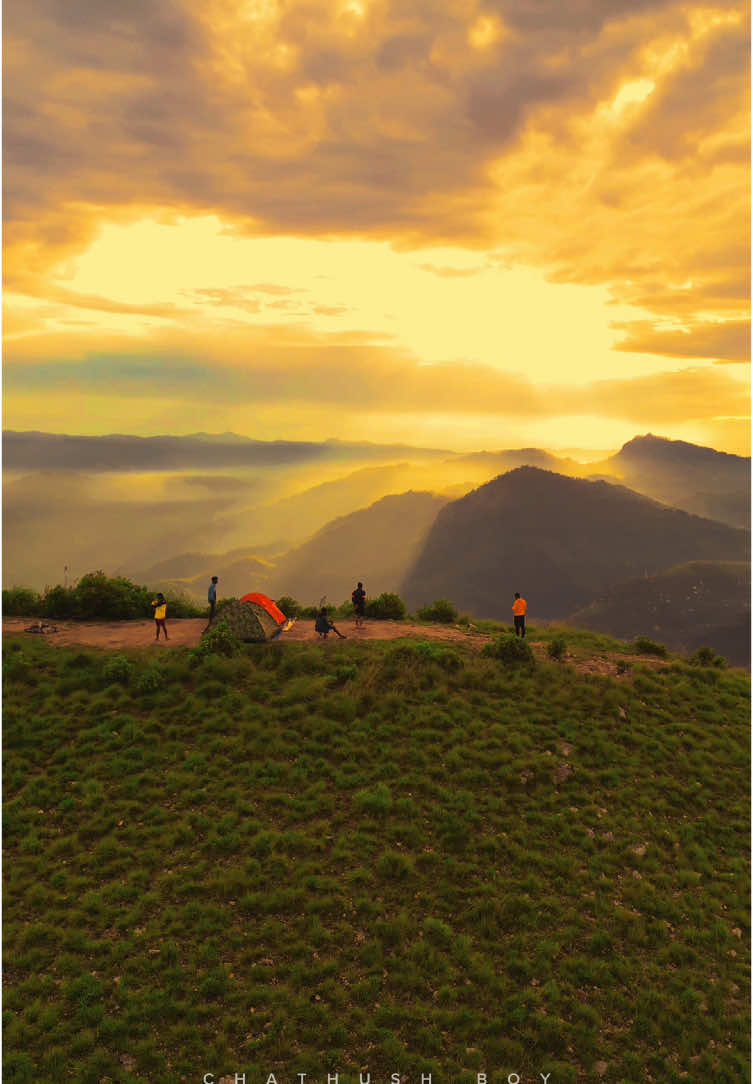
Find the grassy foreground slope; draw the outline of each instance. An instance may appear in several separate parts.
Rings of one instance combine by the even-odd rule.
[[[435,1082],[472,1080],[483,1070],[495,1084],[517,1073],[524,1082],[551,1072],[551,1084],[581,1080],[738,1082],[748,1078],[748,676],[678,663],[628,667],[623,677],[581,676],[571,666],[541,661],[532,669],[508,667],[465,648],[405,642],[253,645],[234,658],[173,653],[116,656],[8,638],[5,650],[4,1068],[7,1081],[181,1082],[246,1071],[250,1081],[339,1072],[347,1084],[367,1065],[374,1081],[433,1072]]]

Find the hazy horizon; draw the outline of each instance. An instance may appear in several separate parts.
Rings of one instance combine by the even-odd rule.
[[[452,441],[436,446],[401,441],[391,442],[368,440],[345,440],[339,435],[323,435],[314,441],[295,440],[281,434],[260,438],[248,433],[227,430],[221,431],[198,430],[192,429],[166,431],[157,429],[140,432],[115,431],[104,428],[99,431],[72,431],[29,429],[15,429],[3,426],[2,434],[34,435],[71,437],[164,438],[207,438],[219,441],[223,438],[232,438],[243,441],[256,441],[266,444],[288,444],[308,443],[370,447],[392,447],[423,452],[446,453],[453,455],[466,455],[470,453],[491,453],[520,450],[524,448],[539,448],[559,457],[574,459],[583,463],[598,462],[616,453],[626,443],[634,439],[647,436],[665,440],[692,444],[728,454],[749,457],[751,452],[734,451],[715,445],[675,438],[663,432],[634,432],[631,437],[608,446],[566,446],[555,443],[518,445],[505,443],[503,437],[494,445],[485,445],[471,440],[452,446]]]
[[[149,568],[189,552],[279,560],[333,522],[370,507],[388,496],[427,492],[452,501],[510,469],[527,464],[573,476],[612,476],[615,482],[700,515],[740,525],[746,522],[748,461],[706,449],[638,435],[636,442],[650,461],[643,466],[620,461],[625,451],[602,458],[563,456],[553,449],[477,449],[470,451],[342,442],[268,444],[220,435],[137,437],[123,434],[99,437],[5,431],[3,435],[4,512],[3,578],[5,586],[24,584],[37,588],[77,576],[96,568],[143,577]],[[389,529],[381,551],[402,547],[400,530]],[[270,579],[264,569],[255,565],[246,578]]]
[[[136,437],[145,439],[152,438],[188,437],[220,439],[229,437],[251,441],[260,439],[251,434],[234,431],[181,430],[163,431],[156,429],[140,432],[131,432],[108,430],[82,432],[67,430],[14,429],[3,426],[2,433],[36,434],[71,437]],[[463,455],[472,452],[487,452],[518,449],[503,441],[493,446],[484,446],[469,440],[453,447],[451,441],[439,447],[405,442],[394,442],[393,446],[419,450]],[[584,462],[605,458],[619,450],[620,444],[604,447],[567,447],[549,443],[545,450],[563,457],[580,459]],[[356,444],[364,446],[384,446],[388,442],[362,440],[344,441],[342,437],[335,435],[324,435],[316,443],[328,444]],[[301,443],[281,434],[264,438],[264,443]],[[637,434],[633,435],[652,435],[664,437],[664,434]]]

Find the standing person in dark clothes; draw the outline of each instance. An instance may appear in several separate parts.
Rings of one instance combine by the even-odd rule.
[[[166,641],[168,638],[166,627],[166,600],[164,595],[160,592],[152,602],[151,605],[155,608],[154,612],[154,616],[156,627],[156,635],[155,639],[159,641],[160,628],[164,633],[164,637]]]
[[[525,627],[525,617],[527,610],[527,601],[521,597],[517,591],[514,596],[514,600],[512,608],[514,618],[515,636],[525,637],[526,628]]]
[[[329,619],[326,607],[322,606],[320,610],[315,622],[315,630],[321,637],[326,639],[329,631],[334,631],[339,638],[347,638],[340,633]]]
[[[210,610],[207,628],[209,627],[215,615],[216,607],[216,586],[218,582],[218,577],[213,575],[208,591],[208,601]]]
[[[364,622],[366,593],[360,580],[352,593],[352,601],[355,613],[355,621],[356,627],[362,627]]]

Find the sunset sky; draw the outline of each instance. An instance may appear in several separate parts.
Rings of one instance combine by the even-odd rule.
[[[654,0],[215,0],[37,0],[4,5],[5,116],[4,427],[85,434],[233,432],[261,439],[399,441],[453,449],[521,447],[608,449],[647,431],[748,455],[749,253],[748,3]]]

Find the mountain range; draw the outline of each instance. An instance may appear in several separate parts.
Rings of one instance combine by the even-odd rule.
[[[324,595],[341,602],[360,578],[371,594],[397,590],[414,606],[444,596],[474,615],[509,618],[509,593],[518,588],[530,598],[532,616],[559,619],[586,612],[614,632],[628,628],[630,583],[652,583],[662,592],[661,574],[687,562],[746,562],[748,542],[750,459],[648,434],[630,441],[613,455],[589,462],[535,448],[459,453],[401,446],[324,442],[258,442],[230,434],[143,438],[124,436],[76,438],[52,434],[4,433],[4,582],[36,586],[63,581],[63,564],[70,579],[97,567],[127,575],[152,587],[175,587],[204,602],[209,576],[220,575],[220,595],[238,595],[255,588],[277,597],[290,593],[306,604]],[[692,607],[679,607],[678,630],[662,601],[662,628],[679,643],[692,642]],[[717,597],[739,627],[740,578],[717,576]],[[655,605],[641,585],[635,622],[646,625]]]
[[[410,608],[442,597],[451,599],[462,609],[479,616],[508,619],[512,594],[516,589],[527,596],[535,613],[544,618],[559,618],[592,601],[604,588],[639,575],[648,574],[695,559],[742,561],[747,558],[748,532],[671,508],[619,486],[568,477],[525,466],[504,474],[441,510],[414,565],[405,578],[402,591]]]
[[[591,473],[603,473],[648,496],[692,513],[738,526],[750,527],[751,459],[680,441],[671,441],[648,434],[625,444],[618,453],[599,464],[590,464]]]
[[[710,646],[737,665],[748,665],[750,658],[750,565],[745,562],[729,562],[693,561],[647,577],[638,578],[612,587],[588,606],[568,617],[568,623],[627,639],[647,635],[675,649],[692,652],[704,645]]]
[[[278,594],[288,594],[310,605],[325,594],[331,602],[339,603],[346,599],[358,581],[363,581],[369,594],[397,591],[405,574],[405,570],[410,567],[441,509],[447,504],[447,500],[434,494],[410,492],[384,497],[369,507],[336,519],[314,535],[310,540],[281,558],[271,578]]]

